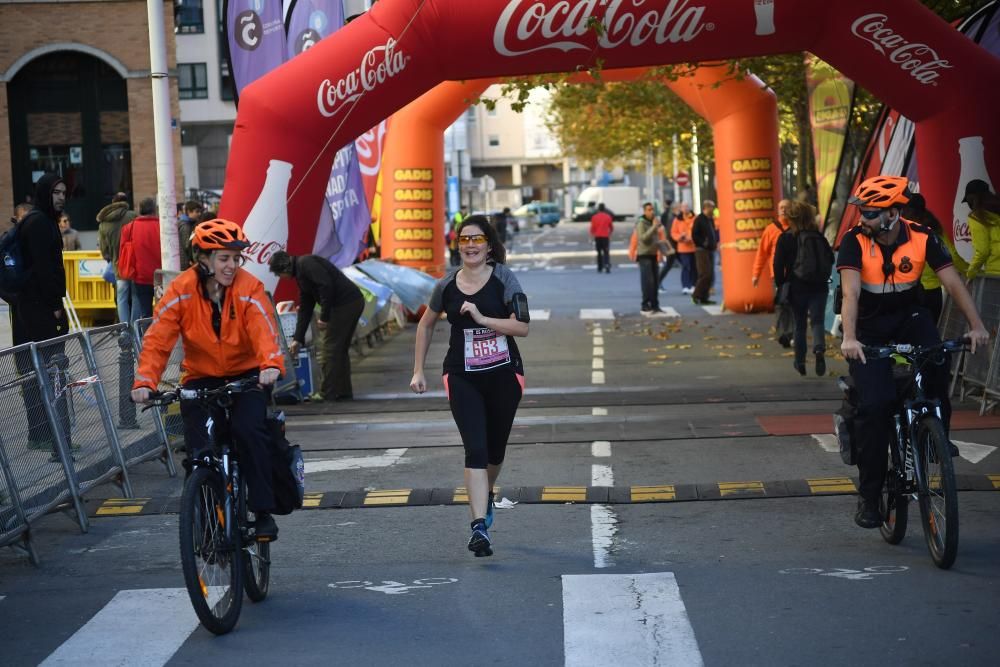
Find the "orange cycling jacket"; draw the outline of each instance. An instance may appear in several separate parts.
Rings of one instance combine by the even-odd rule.
[[[205,377],[234,377],[256,369],[275,368],[284,373],[284,361],[270,302],[260,281],[247,271],[239,269],[231,286],[226,289],[221,314],[220,334],[216,335],[212,322],[212,306],[202,287],[196,267],[191,267],[171,282],[157,305],[153,322],[143,338],[142,350],[133,388],[146,387],[155,390],[178,337],[182,335],[184,358],[182,362],[182,382]]]

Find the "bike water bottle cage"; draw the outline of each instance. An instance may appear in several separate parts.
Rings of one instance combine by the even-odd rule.
[[[512,298],[512,306],[515,317],[518,321],[525,323],[530,323],[530,313],[529,315],[527,296],[523,293],[519,292],[514,294]]]

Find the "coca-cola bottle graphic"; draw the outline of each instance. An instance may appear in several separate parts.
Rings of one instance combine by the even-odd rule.
[[[273,253],[287,248],[289,233],[287,206],[287,193],[293,164],[279,160],[270,160],[265,182],[261,193],[246,219],[243,229],[251,245],[245,254],[247,258],[245,268],[262,281],[266,289],[273,294],[279,278],[269,271],[268,262]]]
[[[986,168],[983,136],[971,136],[959,139],[960,171],[953,208],[953,237],[957,253],[966,261],[970,261],[973,254],[970,229],[968,221],[970,210],[968,204],[964,203],[965,189],[968,182],[975,179],[983,180],[989,184],[991,191],[995,190]]]

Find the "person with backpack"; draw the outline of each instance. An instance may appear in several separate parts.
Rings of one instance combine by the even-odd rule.
[[[777,298],[777,286],[774,279],[773,261],[777,241],[780,236],[787,231],[789,226],[787,212],[790,200],[784,199],[779,202],[777,218],[762,231],[753,266],[751,278],[752,286],[756,288],[766,265],[774,290],[776,319],[775,324],[776,340],[782,347],[787,348],[791,347],[793,328],[793,319],[791,309],[786,303],[780,303]]]
[[[781,235],[777,241],[773,267],[780,300],[786,301],[791,307],[794,320],[794,368],[802,376],[806,376],[806,337],[807,319],[811,322],[813,334],[813,348],[815,359],[815,371],[818,376],[826,375],[824,322],[828,292],[828,285],[835,259],[834,253],[824,235],[819,231],[814,210],[808,203],[795,201],[788,205],[789,230]]]

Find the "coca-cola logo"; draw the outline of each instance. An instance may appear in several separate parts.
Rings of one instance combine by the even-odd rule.
[[[251,243],[250,247],[242,254],[249,260],[260,265],[267,265],[271,257],[275,252],[286,250],[286,245],[273,241],[258,241]]]
[[[324,116],[331,117],[347,105],[357,100],[365,93],[374,90],[377,86],[398,75],[404,70],[410,58],[395,50],[396,41],[391,38],[384,44],[373,48],[364,55],[359,67],[333,84],[328,78],[320,84],[317,94],[317,104],[319,112]]]
[[[610,49],[622,46],[639,47],[651,41],[657,45],[692,41],[705,30],[714,30],[714,24],[702,21],[706,6],[691,6],[690,0],[671,0],[661,9],[642,10],[649,0],[581,0],[574,4],[564,1],[548,5],[542,1],[510,0],[500,16],[494,32],[494,47],[499,54],[514,57],[552,48],[565,52],[577,49],[587,50],[592,47],[582,38],[595,32],[591,25],[592,19],[599,18],[604,28],[598,32],[598,47]],[[604,12],[602,17],[595,16],[600,8]],[[547,43],[537,44],[540,38]]]
[[[238,46],[247,51],[253,51],[260,45],[263,28],[261,19],[257,13],[252,10],[247,10],[238,14],[235,20],[235,28],[234,35]]]
[[[884,14],[874,13],[859,17],[852,25],[852,34],[872,45],[874,49],[922,84],[936,86],[940,70],[954,68],[949,61],[941,58],[935,50],[925,43],[909,41],[887,26],[888,16]]]
[[[356,140],[355,144],[361,173],[367,176],[376,176],[381,168],[381,161],[384,139],[387,129],[387,121],[383,120],[375,127],[364,133]]]

